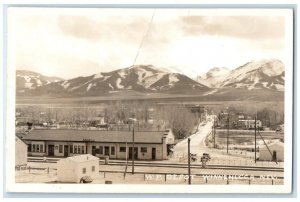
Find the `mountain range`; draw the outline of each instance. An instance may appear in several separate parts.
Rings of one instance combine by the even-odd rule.
[[[225,67],[215,67],[209,70],[206,74],[199,76],[194,80],[181,73],[175,73],[165,68],[158,68],[151,65],[137,65],[122,69],[115,70],[110,72],[103,72],[88,76],[64,80],[57,77],[47,77],[37,73],[21,70],[17,70],[17,97],[28,96],[70,97],[105,96],[134,93],[143,94],[149,94],[153,93],[175,95],[181,94],[186,95],[194,95],[206,97],[216,96],[214,97],[231,96],[238,94],[251,95],[252,97],[259,93],[260,96],[265,93],[279,95],[283,94],[284,88],[284,66],[281,61],[275,59],[271,60],[251,61],[235,69],[231,70]]]
[[[45,76],[41,74],[32,71],[24,70],[17,70],[16,73],[16,85],[17,93],[25,93],[26,90],[31,89],[35,89],[38,87],[44,86],[51,83],[64,80],[58,77],[51,77]]]

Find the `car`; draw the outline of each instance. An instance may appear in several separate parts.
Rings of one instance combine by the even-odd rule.
[[[205,160],[210,160],[211,158],[209,154],[207,153],[203,153],[202,159],[203,158],[207,159]]]

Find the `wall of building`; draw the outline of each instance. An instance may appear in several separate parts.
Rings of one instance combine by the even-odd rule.
[[[31,152],[28,152],[28,155],[31,156],[47,156],[47,152],[46,143],[43,141],[26,141],[26,144],[30,145],[28,146],[31,147]],[[33,148],[34,148],[33,144],[34,146],[35,144],[35,149],[38,144],[39,146],[39,151],[35,150],[35,152]],[[43,148],[42,152],[41,150],[41,144]]]
[[[57,178],[59,182],[68,182],[79,183],[81,178],[85,176],[88,176],[94,179],[99,176],[99,161],[97,160],[91,160],[82,162],[78,162],[65,159],[63,159],[57,163]],[[83,168],[86,168],[86,173],[83,173]],[[93,165],[95,169],[93,172],[92,169]]]
[[[15,140],[15,166],[22,165],[28,164],[27,163],[27,146],[21,139],[17,138]]]
[[[77,182],[77,176],[78,170],[75,163],[66,159],[61,159],[63,160],[58,161],[57,166],[57,180],[60,182]]]
[[[88,176],[94,179],[99,176],[99,160],[95,160],[91,161],[92,160],[84,162],[78,164],[77,167],[77,182],[80,182],[80,179],[85,176]],[[84,167],[86,169],[86,173],[82,173]],[[95,170],[93,171],[92,172],[92,168],[94,165]]]
[[[30,155],[35,156],[49,156],[48,145],[54,145],[54,157],[64,157],[65,151],[64,153],[65,145],[69,146],[68,147],[68,156],[73,156],[86,153],[92,154],[92,149],[94,145],[98,150],[101,146],[103,149],[101,154],[98,153],[94,156],[100,157],[100,158],[105,156],[105,147],[109,147],[109,158],[114,159],[126,159],[126,152],[120,151],[120,147],[126,147],[126,143],[101,143],[91,142],[87,143],[81,142],[58,142],[50,141],[44,142],[34,141],[28,142],[34,144],[32,143],[44,144],[45,153],[39,152],[30,152]],[[163,138],[164,144],[147,144],[135,143],[135,147],[138,148],[138,159],[143,160],[152,160],[152,148],[156,149],[155,158],[156,160],[160,160],[167,159],[167,153],[166,138]],[[85,148],[83,153],[81,148],[81,153],[75,153],[74,146],[79,146]],[[132,143],[128,143],[128,153],[129,151],[129,147],[132,147]],[[63,146],[61,152],[59,150],[59,145]],[[73,150],[71,154],[70,147],[73,147]],[[112,147],[114,147],[114,155],[112,152]],[[141,151],[146,148],[146,152]],[[127,153],[128,157],[130,155]]]
[[[46,143],[47,151],[47,155],[49,155],[48,146],[50,145],[54,145],[54,156],[61,157],[63,157],[65,153],[65,145],[68,146],[68,156],[72,156],[81,154],[85,154],[86,152],[86,143],[80,142],[58,142],[50,141]],[[80,146],[80,152],[79,154],[77,149],[77,153],[73,153],[75,152],[74,146]],[[59,151],[59,147],[61,144],[62,148],[61,152]],[[74,147],[73,148],[72,154],[70,147]],[[82,153],[82,146],[84,150]]]
[[[272,160],[272,156],[267,148],[263,148],[259,150],[259,160],[266,161],[270,161]],[[274,146],[274,147],[269,148],[272,154],[273,154],[273,151],[276,151],[277,161],[284,161],[284,151],[282,147],[278,146]]]
[[[164,146],[165,148],[165,152],[163,149],[163,145],[161,144],[147,144],[135,143],[135,148],[139,149],[138,150],[138,159],[143,160],[151,160],[152,158],[152,148],[156,148],[156,160],[159,160],[166,159],[166,145]],[[92,155],[92,147],[95,146],[98,150],[102,145],[103,149],[103,153],[101,154],[96,154],[96,156],[101,158],[102,157],[106,156],[104,153],[104,148],[105,146],[110,147],[109,152],[110,150],[109,156],[110,158],[115,159],[126,159],[126,151],[124,152],[120,151],[121,146],[126,148],[126,143],[89,143],[88,148],[88,153]],[[115,147],[115,153],[113,156],[111,153],[111,147]],[[129,156],[128,151],[129,153],[129,147],[132,147],[132,143],[128,143],[127,146],[128,147],[127,154]],[[146,148],[147,152],[142,152],[142,148]]]

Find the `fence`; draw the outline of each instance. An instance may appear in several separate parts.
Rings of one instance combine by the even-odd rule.
[[[255,162],[253,158],[251,158],[235,159],[233,155],[232,161],[231,159],[229,159],[213,158],[206,163],[208,165],[227,165],[246,166],[251,166],[270,167],[280,167],[280,168],[284,167],[284,162],[277,162],[277,163],[273,161],[257,161]],[[177,161],[183,163],[187,163],[188,159],[188,154],[186,153],[180,153],[178,154],[174,154],[172,158],[170,159],[173,161]],[[190,162],[192,163],[201,163],[201,158],[200,156],[196,156],[198,157],[193,161]]]

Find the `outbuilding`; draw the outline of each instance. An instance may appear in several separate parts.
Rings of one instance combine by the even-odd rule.
[[[268,145],[269,149],[265,146],[259,149],[259,160],[266,161],[284,161],[284,143],[280,142],[274,142]],[[270,152],[271,150],[271,154]]]
[[[83,181],[84,180],[88,179],[92,180],[99,176],[99,158],[91,155],[90,154],[86,154],[84,155],[79,155],[66,158],[59,160],[57,164],[57,181],[61,182],[74,183],[79,183]]]
[[[15,166],[18,167],[22,166],[26,166],[27,162],[27,145],[22,139],[17,136],[15,136]]]

